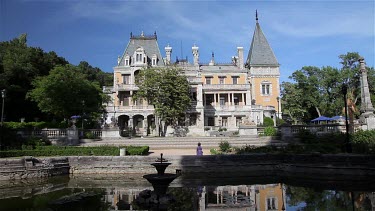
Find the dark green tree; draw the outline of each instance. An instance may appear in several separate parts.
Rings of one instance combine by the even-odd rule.
[[[18,38],[5,42],[0,42],[0,89],[6,89],[7,93],[5,101],[6,107],[12,109],[6,109],[6,121],[19,121],[19,118],[24,117],[29,121],[32,120],[36,117],[43,118],[43,114],[39,110],[36,104],[28,99],[25,98],[27,92],[32,88],[31,83],[35,77],[47,75],[50,70],[56,65],[64,65],[68,63],[65,59],[59,57],[53,52],[46,53],[41,48],[29,47],[27,45],[27,37],[25,33]]]
[[[164,135],[168,125],[176,126],[179,119],[190,106],[190,88],[186,75],[180,74],[180,70],[176,68],[164,68],[162,69],[148,68],[140,71],[136,78],[136,85],[140,88],[133,96],[135,100],[142,98],[147,100],[149,104],[154,106],[155,110],[155,114],[159,119],[165,123],[163,129]]]
[[[327,116],[344,115],[344,102],[342,90],[343,83],[348,84],[348,93],[347,100],[349,111],[352,120],[354,116],[359,114],[357,107],[359,108],[360,99],[359,65],[358,60],[360,57],[358,53],[348,53],[340,56],[342,67],[341,69],[334,68],[329,66],[320,68],[316,67],[308,66],[294,72],[289,78],[295,82],[282,82],[282,100],[284,113],[289,114],[294,121],[301,120],[306,122],[316,117],[323,115]],[[375,72],[373,68],[368,68],[368,77],[370,92],[374,97],[375,89]]]
[[[78,68],[72,65],[66,65],[64,66],[58,66],[53,69],[48,76],[38,77],[32,83],[35,88],[29,91],[28,98],[37,103],[39,109],[43,112],[51,114],[58,118],[63,118],[67,119],[74,115],[78,115],[83,113],[90,114],[103,111],[102,104],[107,98],[103,93],[97,82],[91,82],[86,79],[86,75],[80,72]]]

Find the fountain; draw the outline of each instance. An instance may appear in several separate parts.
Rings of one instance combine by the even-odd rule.
[[[155,167],[157,171],[157,174],[148,174],[143,176],[143,178],[147,179],[152,185],[155,191],[145,190],[139,193],[138,197],[136,197],[135,203],[139,208],[151,210],[157,210],[159,211],[164,210],[168,210],[169,205],[175,202],[175,198],[171,195],[166,193],[169,185],[173,180],[180,175],[175,174],[165,173],[166,168],[171,164],[167,160],[163,158],[163,153],[161,153],[160,159],[156,159],[151,165]]]
[[[156,174],[148,174],[143,176],[143,178],[147,179],[152,185],[156,194],[160,196],[161,195],[165,195],[168,187],[171,182],[176,178],[179,176],[176,174],[165,173],[166,168],[171,164],[167,160],[163,158],[163,153],[161,153],[161,155],[160,159],[156,159],[154,163],[150,164],[155,167],[158,173]]]

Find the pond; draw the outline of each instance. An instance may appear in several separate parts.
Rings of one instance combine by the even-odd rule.
[[[348,181],[316,180],[303,181],[303,179],[282,182],[280,178],[264,177],[254,177],[228,178],[224,179],[213,175],[206,179],[199,176],[180,176],[170,184],[166,195],[160,196],[153,194],[153,186],[139,174],[121,176],[115,175],[97,175],[61,176],[45,179],[40,179],[0,182],[0,210],[134,210],[184,210],[188,211],[202,210],[373,210],[375,206],[375,191],[372,181],[352,182],[348,177]]]

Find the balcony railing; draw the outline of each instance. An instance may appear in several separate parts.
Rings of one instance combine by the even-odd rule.
[[[203,87],[204,90],[250,90],[250,84],[204,84]]]
[[[128,90],[138,90],[138,87],[134,84],[116,84],[115,86],[115,90],[117,91]]]

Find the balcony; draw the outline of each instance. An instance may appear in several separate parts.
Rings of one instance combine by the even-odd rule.
[[[236,90],[250,90],[250,84],[204,84],[203,86],[203,90]]]
[[[115,90],[117,91],[132,90],[138,90],[139,88],[134,84],[116,84],[115,86]]]

